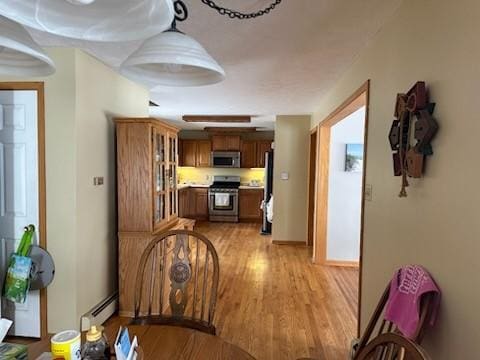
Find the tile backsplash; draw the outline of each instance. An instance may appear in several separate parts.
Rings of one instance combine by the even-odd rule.
[[[205,168],[183,167],[178,167],[178,175],[179,183],[211,183],[213,180],[213,176],[218,175],[237,176],[241,176],[241,183],[248,183],[253,180],[258,180],[262,185],[264,182],[264,169],[243,169],[221,168]]]

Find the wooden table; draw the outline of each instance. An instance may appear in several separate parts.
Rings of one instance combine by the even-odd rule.
[[[129,332],[132,338],[136,335],[143,352],[145,360],[150,360],[163,359],[167,360],[182,359],[213,360],[217,359],[242,360],[255,360],[255,358],[242,349],[223,340],[219,337],[210,335],[197,331],[184,328],[169,326],[128,326]],[[50,344],[49,340],[45,340],[29,345],[28,359],[35,359],[43,353],[50,351]],[[110,345],[112,346],[114,339],[109,339]]]

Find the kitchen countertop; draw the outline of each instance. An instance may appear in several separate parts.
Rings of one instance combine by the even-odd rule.
[[[185,183],[183,184],[178,184],[177,187],[180,191],[180,189],[191,188],[209,188],[211,184],[199,184]]]

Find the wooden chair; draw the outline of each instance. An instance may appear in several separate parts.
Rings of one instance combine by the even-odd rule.
[[[392,333],[385,333],[375,338],[364,347],[358,354],[358,360],[430,360],[430,358],[420,346],[412,341],[398,334]]]
[[[132,324],[143,325],[151,324],[180,326],[190,328],[211,334],[215,334],[215,328],[213,324],[219,281],[219,264],[217,252],[212,244],[204,235],[188,230],[173,230],[162,234],[151,242],[142,254],[136,280],[135,299],[135,312]]]
[[[364,333],[357,344],[354,346],[352,359],[356,360],[358,359],[358,355],[367,345],[372,338],[372,334],[377,330],[377,336],[387,333],[399,333],[399,332],[395,325],[383,318],[385,309],[389,296],[390,288],[390,284],[388,284],[370,320]],[[433,293],[428,293],[423,296],[420,308],[420,319],[415,334],[412,340],[419,345],[423,339],[427,323],[432,313],[433,307]]]

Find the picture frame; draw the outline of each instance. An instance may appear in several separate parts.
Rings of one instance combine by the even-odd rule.
[[[363,172],[363,165],[364,145],[356,143],[348,143],[345,147],[345,169],[344,167],[345,172]]]

